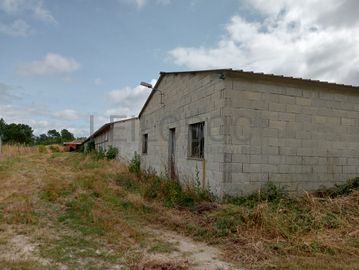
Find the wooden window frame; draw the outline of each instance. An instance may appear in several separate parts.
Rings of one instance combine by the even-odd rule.
[[[189,153],[188,157],[190,158],[197,159],[204,159],[204,139],[205,141],[204,134],[204,130],[205,122],[196,122],[198,123],[190,124],[189,127],[189,146],[188,144]]]

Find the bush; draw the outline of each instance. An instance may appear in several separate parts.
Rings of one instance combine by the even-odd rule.
[[[61,152],[60,146],[58,145],[50,145],[49,148],[50,149],[52,153],[56,153]]]
[[[95,151],[95,142],[93,139],[89,141],[86,146],[84,150],[85,153],[87,154]]]
[[[131,192],[135,192],[139,191],[141,187],[139,182],[135,179],[134,180],[135,176],[127,172],[121,172],[123,173],[118,173],[116,177],[116,183],[121,186],[126,190]]]
[[[45,145],[39,145],[38,148],[39,153],[47,153],[47,149]]]
[[[85,148],[83,144],[79,146],[75,151],[81,153],[85,153]]]
[[[328,196],[333,198],[341,195],[345,195],[349,194],[354,190],[358,190],[359,188],[359,177],[355,177],[357,178],[350,179],[344,183],[342,184],[337,184],[333,187],[324,189],[320,189],[315,192],[314,192],[316,196],[323,197],[324,197]]]
[[[140,155],[136,153],[135,151],[134,156],[130,161],[128,167],[129,171],[132,173],[134,173],[138,175],[140,173],[141,167],[140,169],[141,162]]]
[[[155,176],[146,188],[144,192],[144,197],[148,199],[156,199],[154,198],[162,199],[166,207],[190,207],[194,206],[195,200],[194,192],[190,192],[190,190],[184,190],[177,180],[169,179],[165,179]]]
[[[97,160],[104,159],[105,157],[105,152],[101,146],[97,152],[96,150],[96,158]]]
[[[165,178],[154,175],[149,175],[143,174],[145,179],[143,184],[144,188],[143,194],[145,198],[150,199],[157,199],[163,201],[164,206],[168,207],[183,208],[194,208],[197,204],[205,201],[210,202],[214,201],[214,197],[209,191],[199,190],[192,186],[184,186],[180,184],[177,180]]]
[[[106,154],[105,154],[107,159],[110,160],[116,159],[117,155],[118,155],[119,151],[115,146],[114,148],[111,144],[106,152]]]
[[[234,197],[229,197],[225,198],[225,201],[231,203],[238,205],[243,205],[241,204],[247,205],[252,207],[256,204],[260,202],[268,202],[272,203],[277,204],[281,201],[286,200],[290,199],[289,198],[283,187],[276,186],[274,183],[269,181],[257,192],[250,194],[246,196]]]

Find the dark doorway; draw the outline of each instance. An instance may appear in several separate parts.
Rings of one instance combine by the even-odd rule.
[[[176,179],[175,160],[176,141],[175,130],[175,128],[173,128],[169,130],[169,175],[172,179]]]

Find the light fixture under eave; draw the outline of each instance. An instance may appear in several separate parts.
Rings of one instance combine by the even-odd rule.
[[[160,105],[165,106],[165,104],[163,102],[163,95],[164,95],[162,91],[156,88],[154,88],[152,84],[145,82],[141,81],[140,84],[140,85],[151,89],[155,92],[157,92],[157,90],[160,94]]]

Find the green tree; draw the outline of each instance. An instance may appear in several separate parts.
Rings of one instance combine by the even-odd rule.
[[[67,142],[75,140],[75,138],[73,134],[69,131],[67,129],[63,129],[62,131],[61,129],[61,137],[63,142],[66,142],[67,140]]]
[[[5,125],[5,127],[3,133],[3,138],[4,142],[15,143],[20,143],[29,144],[33,143],[34,140],[33,131],[31,127],[25,124],[18,124],[13,123]]]
[[[0,120],[0,136],[3,136],[4,133],[7,125],[4,119],[2,117]]]
[[[58,144],[62,142],[61,135],[56,129],[51,129],[53,130],[48,130],[47,134],[48,138],[48,143],[46,144]]]
[[[40,134],[36,139],[36,143],[39,144],[48,144],[49,139],[47,135],[45,134]]]
[[[55,129],[51,130],[48,130],[47,135],[49,137],[55,139],[57,139],[61,137],[60,133]]]

